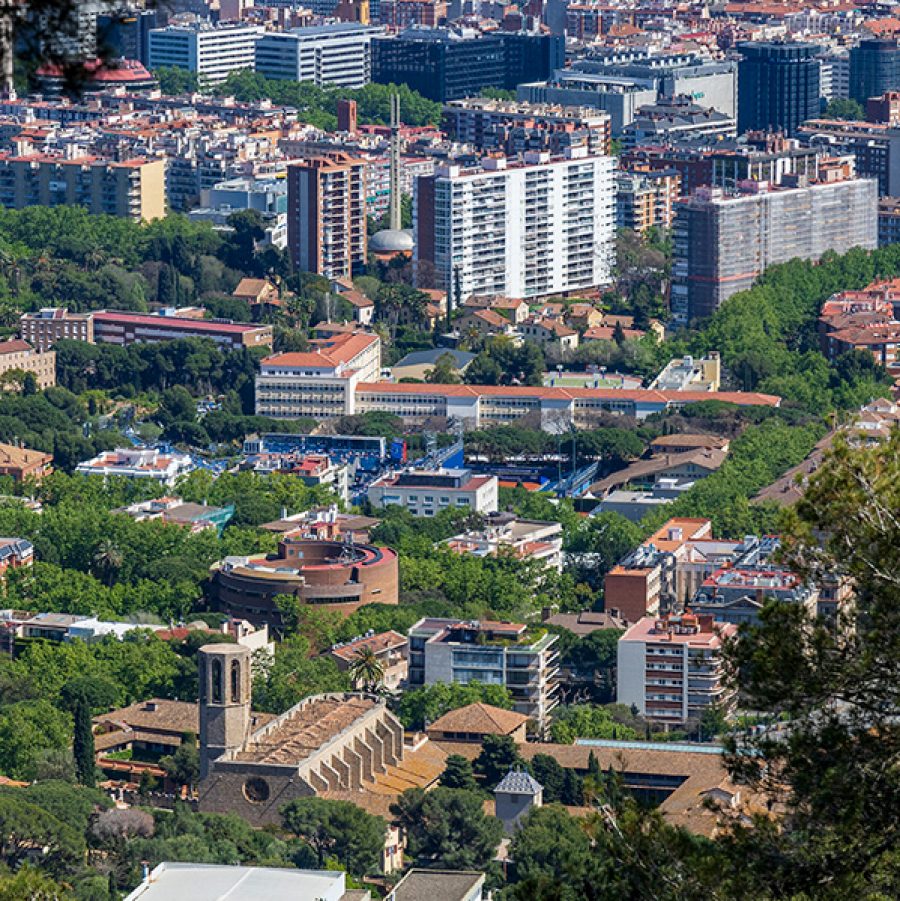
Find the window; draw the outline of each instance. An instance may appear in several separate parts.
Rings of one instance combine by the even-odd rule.
[[[231,699],[232,703],[239,703],[241,700],[241,665],[239,660],[233,660],[231,664]]]
[[[223,699],[223,691],[222,680],[223,674],[222,661],[218,659],[213,659],[211,667],[211,697],[213,703],[222,703]]]

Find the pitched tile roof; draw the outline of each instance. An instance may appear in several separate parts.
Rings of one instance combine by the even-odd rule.
[[[483,703],[477,702],[448,712],[429,726],[428,732],[447,732],[481,734],[498,734],[503,735],[510,734],[527,722],[528,717],[522,714]]]

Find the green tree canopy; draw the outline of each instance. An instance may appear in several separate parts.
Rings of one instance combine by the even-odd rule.
[[[502,836],[502,826],[499,820],[485,815],[481,795],[470,791],[453,789],[440,786],[427,793],[420,789],[409,789],[402,794],[396,803],[391,805],[391,811],[407,838],[409,854],[419,866],[450,869],[473,870],[484,870],[493,858]]]
[[[385,841],[385,823],[381,818],[368,813],[353,803],[319,798],[303,798],[288,803],[280,810],[284,828],[308,845],[315,853],[320,868],[330,859],[336,860],[352,874],[358,876],[378,872],[381,867],[381,857]]]

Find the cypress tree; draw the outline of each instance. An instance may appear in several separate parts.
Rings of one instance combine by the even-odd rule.
[[[74,708],[74,732],[73,751],[77,780],[83,785],[89,787],[95,787],[95,753],[90,710],[84,699],[78,699]]]

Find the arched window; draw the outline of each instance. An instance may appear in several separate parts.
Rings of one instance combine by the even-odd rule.
[[[199,666],[199,679],[200,701],[205,702],[208,696],[208,689],[207,682],[208,674],[206,664],[201,656]]]
[[[241,665],[239,660],[233,660],[231,664],[231,703],[239,703],[241,700]]]
[[[211,698],[213,703],[222,703],[223,699],[223,672],[222,661],[218,659],[213,659],[211,667]]]

